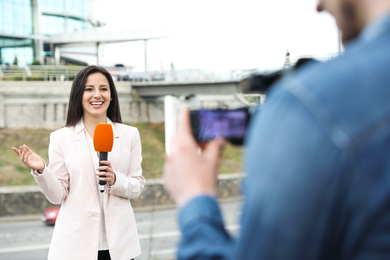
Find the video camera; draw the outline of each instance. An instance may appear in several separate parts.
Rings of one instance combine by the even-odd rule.
[[[198,142],[207,142],[217,137],[222,137],[234,145],[243,145],[252,114],[255,109],[249,105],[235,109],[208,109],[190,110],[190,117],[193,135]],[[316,60],[309,58],[299,59],[294,66],[276,71],[267,74],[259,73],[255,73],[241,80],[239,84],[243,94],[265,94],[274,83],[289,73],[298,69],[303,65]]]

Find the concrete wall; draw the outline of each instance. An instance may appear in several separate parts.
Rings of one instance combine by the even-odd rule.
[[[51,82],[18,81],[12,82],[0,81],[0,128],[40,128],[55,129],[60,127],[65,124],[67,109],[72,82],[68,81],[62,82],[57,81]],[[116,85],[120,102],[122,116],[122,120],[129,123],[148,122],[164,122],[164,105],[162,99],[145,100],[138,97],[136,91],[132,90],[130,82],[117,82]]]
[[[0,81],[0,128],[37,128],[56,129],[65,125],[67,111],[68,107],[69,97],[72,82],[68,81]],[[116,84],[121,108],[122,120],[127,123],[142,123],[146,122],[155,123],[164,122],[164,95],[173,93],[166,93],[161,89],[158,96],[139,97],[138,92],[142,92],[142,87],[137,85],[137,90],[133,88],[130,82],[117,81]],[[219,94],[199,94],[194,98],[185,102],[195,107],[212,108],[230,108],[244,105],[233,95],[229,94],[223,95]],[[182,88],[186,88],[189,93],[194,92],[191,84],[187,85],[181,85]],[[209,88],[213,91],[217,91],[218,87],[210,87],[214,84],[211,82]],[[153,87],[158,88],[158,84]]]
[[[40,191],[38,186],[19,186],[17,187],[0,187],[0,217],[7,217],[28,215],[41,214],[45,208],[52,206],[51,204]],[[158,179],[148,180],[142,193],[138,200],[132,200],[131,202],[134,208],[141,208],[146,207],[157,208],[163,206],[173,206],[173,203],[163,186],[162,180]],[[221,199],[241,198],[241,186],[242,174],[230,174],[228,175],[220,175],[218,185],[218,198]]]

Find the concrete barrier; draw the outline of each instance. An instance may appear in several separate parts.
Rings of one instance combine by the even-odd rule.
[[[29,81],[25,82],[21,81],[9,82],[0,81],[0,128],[38,128],[57,129],[65,124],[67,109],[72,82],[67,81],[63,82],[37,82]],[[129,82],[117,82],[116,85],[121,109],[122,121],[130,123],[143,123],[145,122],[156,123],[164,121],[164,104],[162,99],[143,99],[139,98],[137,92],[133,90]]]
[[[0,81],[0,128],[37,128],[56,129],[65,125],[67,111],[69,98],[72,82],[68,81]],[[130,82],[119,81],[115,83],[118,94],[122,118],[122,122],[133,123],[157,123],[164,122],[164,96],[173,92],[176,96],[191,93],[199,93],[193,88],[193,84],[170,84],[154,83],[153,89],[162,89],[157,92],[153,91],[149,93],[151,96],[145,95],[144,88],[148,88],[148,85],[138,85],[135,89]],[[209,83],[210,85],[203,85],[201,89],[210,89],[204,93],[206,94],[198,95],[196,101],[199,107],[210,108],[233,108],[243,105],[234,95],[217,91],[216,86],[222,89],[223,82]],[[183,91],[178,91],[178,88],[183,88]],[[144,93],[143,97],[140,94]]]
[[[0,187],[0,217],[9,217],[41,214],[45,208],[53,206],[40,191],[38,186],[33,186]],[[131,200],[132,206],[135,208],[154,208],[171,206],[175,205],[164,188],[163,183],[161,179],[153,179],[148,180],[142,193],[138,200]],[[241,186],[242,174],[226,174],[219,176],[218,180],[217,197],[222,200],[227,199],[235,199],[241,197]]]

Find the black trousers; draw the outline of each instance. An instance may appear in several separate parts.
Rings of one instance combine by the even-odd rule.
[[[111,260],[110,253],[109,255],[109,250],[101,250],[99,251],[98,252],[98,260]],[[135,259],[130,259],[133,260]]]

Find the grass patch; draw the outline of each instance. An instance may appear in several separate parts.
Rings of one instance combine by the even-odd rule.
[[[139,129],[141,139],[142,149],[143,163],[142,161],[143,175],[147,178],[160,178],[162,175],[162,169],[164,164],[165,158],[165,143],[164,124],[150,124],[143,123],[139,124],[131,124]]]
[[[0,186],[30,185],[36,183],[30,174],[30,170],[21,162],[19,158],[11,148],[12,147],[18,147],[21,145],[26,144],[45,160],[48,161],[48,147],[50,130],[40,129],[0,129]]]
[[[49,135],[54,130],[38,129],[0,129],[0,186],[30,185],[34,185],[35,181],[30,174],[30,170],[19,160],[19,158],[11,148],[12,146],[17,147],[23,144],[28,145],[32,150],[38,154],[48,163],[48,155]],[[143,160],[142,165],[143,171],[143,175],[146,179],[155,178],[161,178],[165,159],[165,140],[164,123],[157,123],[153,124],[145,123],[138,123],[136,124],[130,124],[139,130],[141,139]],[[221,174],[234,173],[242,172],[242,164],[241,160],[242,148],[231,145],[227,142],[221,158],[220,171]]]
[[[219,170],[221,174],[234,173],[239,173],[243,171],[242,164],[242,157],[243,149],[242,147],[234,146],[229,143],[226,143],[222,156],[220,164]]]
[[[26,171],[26,167],[25,166],[17,165],[15,167],[18,172],[21,173],[25,173]]]

